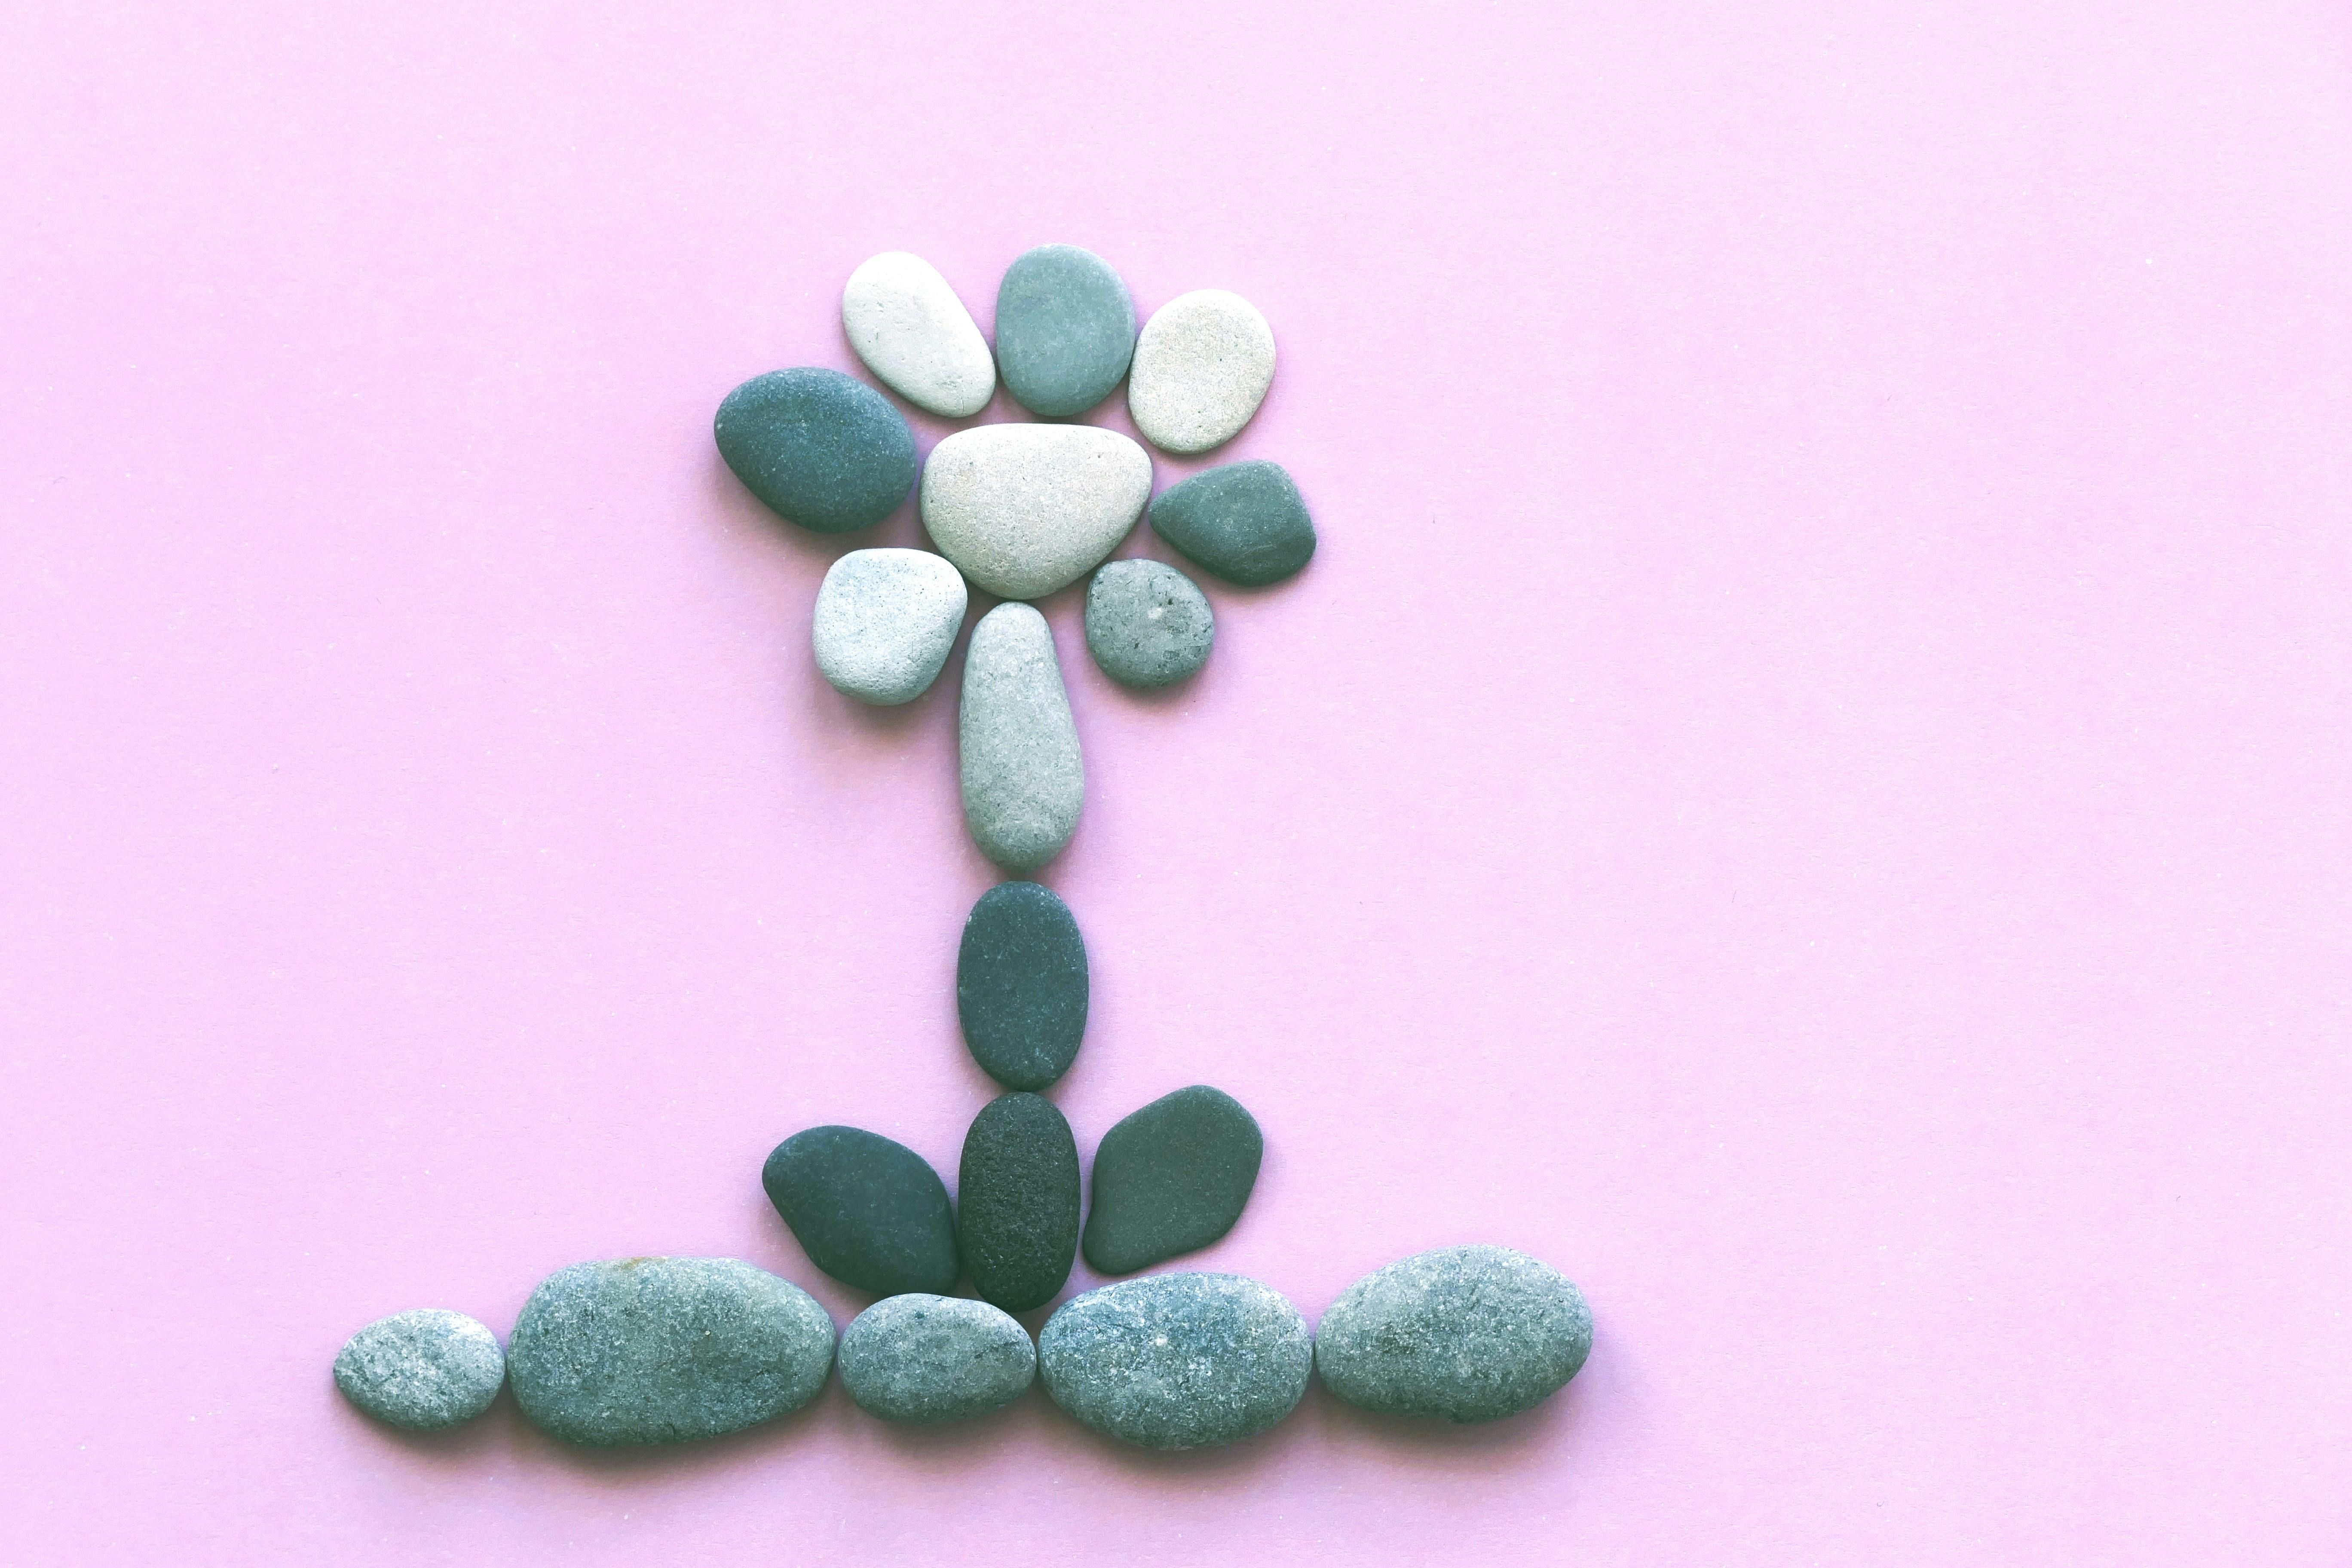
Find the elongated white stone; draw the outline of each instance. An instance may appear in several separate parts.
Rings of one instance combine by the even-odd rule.
[[[994,393],[995,369],[990,348],[965,307],[935,267],[907,252],[886,252],[869,258],[852,274],[845,289],[842,310],[845,331],[856,353],[874,374],[909,401],[933,414],[954,418],[968,417],[986,405]]]
[[[1084,773],[1077,736],[1057,662],[1053,637],[1045,617],[1031,605],[1008,602],[989,612],[975,626],[966,656],[960,721],[960,774],[967,827],[986,857],[1007,870],[1026,871],[1041,867],[1061,851],[1075,831],[1085,797]]]
[[[1156,311],[1139,333],[1129,370],[1129,410],[1137,426],[1151,443],[1171,453],[1189,454],[1209,450],[1234,437],[1255,415],[1269,389],[1276,369],[1276,343],[1266,320],[1246,300],[1224,290],[1201,289],[1179,297]]]
[[[926,462],[919,490],[923,522],[935,545],[977,585],[1003,598],[1024,600],[1045,596],[1084,575],[1105,559],[1131,531],[1149,499],[1152,475],[1150,457],[1138,443],[1116,432],[1087,425],[992,424],[959,432],[938,443]]]
[[[959,631],[969,601],[964,581],[954,566],[941,556],[919,549],[883,548],[852,552],[837,559],[826,574],[814,607],[811,632],[815,660],[828,682],[845,694],[877,705],[899,705],[920,696],[937,677]]]

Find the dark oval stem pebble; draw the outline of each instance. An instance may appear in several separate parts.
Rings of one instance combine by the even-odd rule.
[[[838,1125],[810,1129],[789,1138],[772,1152],[762,1171],[762,1184],[774,1207],[818,1268],[846,1284],[884,1296],[911,1291],[944,1294],[953,1290],[959,1272],[952,1213],[944,1185],[925,1160],[900,1143],[862,1130]]]
[[[1033,881],[1007,881],[984,892],[969,915],[961,940],[956,974],[959,1021],[968,1047],[982,1068],[1010,1089],[1040,1090],[1060,1079],[1072,1064],[1082,1042],[1089,1000],[1089,973],[1084,940],[1067,906],[1053,891]]]
[[[1126,1117],[1105,1135],[1097,1151],[1092,1175],[1092,1205],[1084,1233],[1084,1253],[1090,1267],[1103,1274],[1127,1274],[1216,1242],[1236,1223],[1250,1196],[1263,1157],[1263,1138],[1251,1114],[1231,1097],[1209,1086],[1194,1086],[1166,1095]]]
[[[1053,1104],[1035,1094],[1013,1092],[990,1102],[974,1119],[962,1146],[957,1202],[960,1252],[978,1295],[1008,1312],[1023,1312],[1044,1305],[1062,1289],[1072,1266],[1079,1239],[1081,1177],[1076,1142],[1066,1119]]]

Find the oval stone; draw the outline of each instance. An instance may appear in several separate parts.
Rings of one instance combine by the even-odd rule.
[[[1192,1086],[1159,1099],[1122,1120],[1105,1134],[1097,1151],[1092,1173],[1092,1204],[1084,1232],[1084,1254],[1091,1268],[1102,1274],[1126,1274],[1212,1244],[1229,1232],[1245,1207],[1262,1161],[1263,1135],[1250,1114],[1233,1098],[1209,1086]]]
[[[1129,373],[1129,408],[1138,428],[1155,445],[1171,453],[1192,454],[1212,449],[1236,436],[1255,415],[1269,389],[1276,369],[1276,343],[1266,320],[1243,298],[1223,290],[1206,289],[1185,294],[1161,307],[1144,326],[1135,346]]]
[[[1150,506],[1151,527],[1174,549],[1215,575],[1242,586],[1263,586],[1284,579],[1302,569],[1316,551],[1317,535],[1301,495],[1285,469],[1272,461],[1255,460],[1231,464],[1204,471],[1164,491]]]
[[[718,447],[730,468],[758,499],[790,521],[822,534],[854,531],[882,521],[905,500],[918,477],[914,437],[905,420],[880,394],[853,378],[828,369],[810,367],[772,372],[740,385],[721,403],[714,426]]]
[[[509,1376],[518,1404],[534,1425],[567,1442],[597,1447],[670,1443],[718,1436],[758,1425],[806,1405],[824,1387],[834,1356],[833,1324],[817,1302],[799,1288],[737,1259],[639,1258],[576,1265],[551,1275],[534,1289],[517,1323],[509,1348]]]
[[[900,1294],[875,1303],[854,1321],[842,1337],[838,1359],[843,1384],[853,1401],[870,1415],[896,1423],[929,1424],[967,1419],[994,1411],[1018,1397],[1034,1379],[1035,1353],[1026,1331],[1008,1314],[984,1302],[928,1294]]]
[[[363,1328],[343,1345],[333,1362],[333,1379],[343,1395],[365,1414],[395,1426],[418,1431],[442,1431],[473,1419],[489,1406],[505,1379],[505,1360],[492,1331],[469,1316],[445,1310],[415,1310],[382,1319]]]
[[[899,1143],[863,1130],[835,1125],[807,1130],[786,1140],[771,1153],[761,1177],[767,1195],[813,1262],[826,1274],[853,1287],[884,1296],[912,1291],[944,1294],[953,1289],[959,1274],[952,1213],[943,1183],[919,1154]]]
[[[990,611],[974,628],[966,655],[959,722],[960,784],[967,827],[984,855],[1007,871],[1033,871],[1056,856],[1074,835],[1084,802],[1085,780],[1079,744],[1049,628],[1042,614],[1025,604],[1007,603]]]
[[[836,689],[867,703],[888,706],[909,702],[928,689],[945,662],[967,609],[968,595],[961,574],[941,556],[918,549],[884,548],[851,552],[836,560],[826,574],[817,597],[812,625],[813,647],[819,670]]]
[[[1150,495],[1151,464],[1142,447],[1119,433],[1087,425],[993,424],[957,432],[935,446],[924,466],[919,497],[923,524],[934,544],[977,585],[1005,599],[1030,600],[1048,595],[1081,577],[1101,562],[1131,531]]]
[[[1081,1173],[1076,1141],[1066,1119],[1052,1103],[1032,1093],[1011,1093],[993,1100],[977,1115],[963,1143],[957,1197],[960,1253],[979,1296],[1009,1312],[1028,1311],[1051,1300],[1064,1288],[1076,1254],[1080,1228]]]
[[[1022,406],[1045,418],[1068,417],[1083,414],[1108,397],[1127,373],[1137,336],[1137,315],[1130,294],[1114,269],[1099,257],[1075,246],[1047,245],[1024,253],[1008,269],[1000,287],[995,315],[996,359],[1007,391]]]
[[[1325,1314],[1318,1329],[1317,1371],[1333,1395],[1364,1409],[1470,1423],[1497,1419],[1532,1407],[1568,1383],[1587,1361],[1594,1331],[1590,1310],[1578,1288],[1557,1271],[1528,1255],[1500,1246],[1466,1246],[1423,1252],[1381,1268],[1353,1284]]]
[[[1009,1089],[1040,1090],[1064,1076],[1079,1050],[1087,1016],[1090,983],[1084,940],[1067,906],[1048,889],[1030,881],[1009,881],[990,889],[975,904],[962,931],[957,971],[957,1004],[961,1030],[969,1050],[984,1071]]]
[[[1052,1315],[1039,1341],[1040,1368],[1048,1394],[1062,1409],[1097,1431],[1150,1449],[1190,1449],[1233,1442],[1272,1427],[1296,1408],[1309,1380],[1312,1345],[1304,1320],[1286,1298],[1260,1283],[1229,1274],[1179,1273],[1114,1284],[1075,1298]]]
[[[906,252],[885,252],[870,258],[855,269],[845,288],[842,308],[845,332],[861,362],[882,382],[924,410],[949,418],[964,418],[983,409],[994,392],[995,368],[988,344],[965,307],[940,272],[924,259]]]
[[[1121,684],[1145,689],[1167,685],[1192,676],[1205,663],[1213,645],[1214,626],[1211,605],[1195,584],[1175,568],[1155,561],[1131,559],[1108,562],[1096,573],[1087,597],[1085,625],[1087,645],[1099,668]]]

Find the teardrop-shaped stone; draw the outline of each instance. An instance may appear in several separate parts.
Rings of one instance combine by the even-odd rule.
[[[1132,529],[1150,495],[1151,459],[1139,444],[1122,434],[1091,426],[1014,423],[982,426],[951,434],[932,449],[924,465],[919,495],[923,523],[934,544],[977,585],[1005,599],[1028,600],[1045,596],[1086,574],[1104,560]]]
[[[764,1165],[761,1183],[772,1203],[816,1267],[847,1285],[885,1296],[911,1291],[948,1294],[960,1276],[952,1212],[944,1184],[919,1154],[890,1140],[863,1130],[835,1125],[805,1130],[777,1146]]]
[[[1255,1121],[1234,1099],[1209,1086],[1196,1085],[1162,1097],[1125,1118],[1103,1136],[1093,1164],[1091,1205],[1083,1237],[1087,1261],[1099,1274],[1126,1274],[1210,1245],[1230,1231],[1248,1202],[1263,1157],[1263,1137]]]
[[[964,667],[959,731],[961,799],[968,828],[982,853],[1008,871],[1033,871],[1058,855],[1076,829],[1086,786],[1078,740],[1056,658],[1053,635],[1043,615],[1026,604],[1006,603],[982,617],[971,636]]]

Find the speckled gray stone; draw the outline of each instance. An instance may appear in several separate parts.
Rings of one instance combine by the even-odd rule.
[[[1000,1097],[981,1110],[968,1131],[961,1158],[957,1209],[959,1248],[978,1295],[1009,1312],[1029,1311],[1050,1301],[1066,1284],[1078,1245],[1081,1205],[1081,1170],[1074,1135],[1064,1115],[1049,1101],[1033,1093],[1018,1092]]]
[[[839,1353],[840,1376],[852,1400],[869,1414],[895,1423],[927,1424],[969,1419],[996,1410],[1018,1397],[1034,1379],[1035,1352],[1026,1331],[1013,1317],[983,1301],[913,1293],[887,1298],[862,1312],[843,1334]]]
[[[1265,318],[1243,298],[1223,290],[1203,289],[1180,296],[1156,311],[1139,334],[1129,370],[1129,405],[1135,425],[1152,444],[1171,453],[1190,454],[1209,450],[1232,438],[1248,423],[1264,400],[1276,371],[1276,342]]]
[[[1130,294],[1114,269],[1099,257],[1075,246],[1047,245],[1024,253],[1008,269],[1000,287],[995,315],[996,359],[1007,392],[1025,408],[1045,418],[1068,417],[1083,414],[1108,396],[1127,372],[1137,336],[1137,315]]]
[[[669,1443],[717,1436],[757,1425],[804,1405],[822,1389],[833,1361],[834,1332],[825,1312],[806,1291],[746,1263],[724,1258],[640,1258],[575,1265],[549,1277],[532,1292],[511,1335],[507,1360],[517,1404],[534,1424],[564,1441],[596,1447]]]
[[[818,668],[837,690],[876,706],[903,704],[921,695],[937,677],[952,646],[969,603],[962,575],[941,556],[918,549],[883,548],[851,552],[836,560],[824,576],[811,621],[813,647]]]
[[[908,252],[886,252],[869,258],[855,270],[845,287],[842,311],[845,332],[860,360],[879,379],[925,411],[949,418],[969,417],[985,406],[994,392],[995,369],[988,343],[945,278],[929,263]]]
[[[1532,1407],[1568,1383],[1583,1365],[1591,1346],[1593,1325],[1589,1307],[1575,1285],[1541,1261],[1507,1247],[1465,1246],[1424,1252],[1387,1266],[1350,1285],[1319,1321],[1316,1347],[1317,1373],[1337,1398],[1369,1410],[1472,1423],[1497,1419]]]
[[[982,851],[998,866],[1015,872],[1032,871],[1057,856],[1075,832],[1086,795],[1083,762],[1050,628],[1040,612],[1024,604],[1006,603],[989,612],[975,626],[966,653],[959,725],[960,780],[966,826]]]
[[[1198,672],[1211,654],[1215,628],[1211,605],[1196,585],[1179,570],[1160,562],[1133,559],[1108,562],[1097,572],[1088,589],[1085,617],[1087,643],[1099,668],[1121,684],[1146,689],[1168,685]]]
[[[1097,1431],[1144,1447],[1166,1450],[1197,1448],[1237,1441],[1276,1426],[1297,1405],[1309,1380],[1313,1346],[1304,1321],[1286,1297],[1255,1281],[1228,1274],[1179,1273],[1122,1282],[1076,1297],[1053,1314],[1039,1340],[1039,1367],[1049,1394],[1066,1412]]]
[[[393,1426],[415,1431],[437,1431],[458,1426],[481,1414],[494,1399],[505,1378],[505,1362],[495,1334],[479,1321],[456,1311],[426,1309],[404,1312],[373,1322],[348,1340],[333,1361],[333,1378],[341,1394],[362,1411]]]
[[[918,478],[914,437],[903,416],[876,390],[839,372],[817,366],[776,371],[744,383],[722,400],[713,427],[720,456],[743,484],[768,507],[795,524],[821,533],[848,532],[877,523],[903,503]]]
[[[939,442],[925,461],[919,491],[923,524],[934,544],[978,586],[1007,600],[1041,598],[1080,578],[1100,563],[1129,533],[1150,496],[1151,461],[1142,447],[1125,435],[1091,426],[1003,423],[961,430]]]
[[[1302,496],[1286,470],[1272,461],[1254,460],[1228,464],[1202,472],[1166,490],[1150,504],[1151,528],[1188,559],[1218,577],[1243,586],[1265,586],[1301,571],[1316,552],[1317,534]]]

